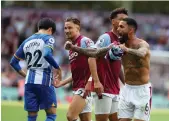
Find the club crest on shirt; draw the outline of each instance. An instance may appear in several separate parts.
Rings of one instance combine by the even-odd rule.
[[[55,40],[52,38],[50,38],[49,41],[49,43],[54,44]]]

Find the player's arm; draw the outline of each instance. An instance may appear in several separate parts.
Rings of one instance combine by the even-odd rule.
[[[57,88],[61,87],[73,81],[72,76],[71,76],[66,79],[62,81],[55,81],[54,86]]]
[[[106,54],[111,48],[111,46],[109,46],[97,49],[88,48],[84,48],[78,47],[74,45],[72,45],[71,50],[78,52],[85,55],[89,57],[93,57],[96,58],[106,55]]]
[[[119,77],[122,83],[125,85],[125,81],[123,68],[121,65],[121,69],[120,72]]]
[[[10,65],[14,68],[15,72],[16,70],[18,74],[19,73],[21,76],[26,77],[26,74],[23,70],[19,64],[19,61],[24,59],[23,45],[23,43],[18,49],[10,61]]]
[[[15,70],[16,71],[21,75],[21,76],[26,77],[26,73],[22,70],[19,64],[19,62],[20,60],[14,55],[11,60],[10,63],[10,64]]]
[[[125,52],[126,51],[128,53],[141,57],[145,57],[147,54],[149,50],[149,46],[148,43],[144,42],[141,42],[139,45],[139,49],[126,48]]]
[[[54,81],[58,80],[61,81],[62,77],[62,73],[61,69],[57,63],[54,59],[53,57],[53,53],[54,45],[55,41],[53,37],[50,37],[46,42],[46,44],[43,51],[44,51],[44,55],[43,55],[45,59],[50,65],[54,67],[54,71],[53,69],[54,73]]]
[[[104,34],[102,35],[101,35],[96,43],[95,47],[93,48],[84,48],[78,47],[72,44],[71,42],[67,41],[65,44],[65,49],[72,50],[80,53],[85,55],[89,57],[93,57],[96,58],[106,55],[106,54],[109,50],[110,49],[111,49],[113,45],[111,43],[109,35],[105,34]],[[98,49],[93,49],[95,48],[100,48]]]

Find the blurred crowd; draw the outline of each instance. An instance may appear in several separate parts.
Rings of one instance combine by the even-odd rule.
[[[18,87],[18,80],[23,79],[15,73],[10,67],[9,62],[11,57],[19,46],[26,38],[30,36],[37,31],[37,23],[39,19],[45,17],[49,17],[56,21],[56,32],[54,35],[56,42],[54,56],[57,62],[63,69],[63,78],[67,77],[70,73],[68,58],[68,51],[64,50],[63,46],[65,42],[64,31],[64,21],[66,18],[71,16],[79,18],[81,22],[81,33],[93,39],[95,42],[99,36],[105,32],[111,30],[111,26],[109,18],[109,12],[93,11],[76,11],[58,10],[60,11],[54,10],[45,10],[27,9],[20,8],[16,9],[2,9],[1,21],[2,25],[1,32],[1,65],[2,79],[1,77],[2,82],[2,86],[9,87],[13,86],[14,87]],[[137,36],[144,39],[149,43],[152,50],[160,50],[169,51],[169,16],[157,15],[135,14],[130,15],[137,20],[139,27],[138,26]],[[22,67],[25,68],[26,67],[24,62],[21,62]]]

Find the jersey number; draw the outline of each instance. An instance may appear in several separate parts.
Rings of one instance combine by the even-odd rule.
[[[29,52],[26,53],[26,61],[28,58],[28,68],[33,67],[41,67],[42,65],[43,64],[38,64],[39,61],[42,55],[42,52],[40,50],[36,50],[33,54]],[[32,56],[33,56],[37,55],[38,53],[38,57],[35,61],[33,65],[30,65],[31,59],[32,61]]]

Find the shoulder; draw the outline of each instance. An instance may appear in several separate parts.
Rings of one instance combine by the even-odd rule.
[[[51,35],[45,35],[43,38],[45,42],[55,43],[55,40],[53,36]]]
[[[149,48],[149,44],[144,40],[143,39],[139,39],[140,43],[139,41],[139,47],[144,47]]]
[[[86,47],[90,47],[94,45],[94,42],[89,38],[84,36],[81,40],[81,47],[85,47],[86,49]]]
[[[108,33],[106,33],[102,34],[99,38],[99,40],[103,39],[106,40],[110,40],[111,39]]]

